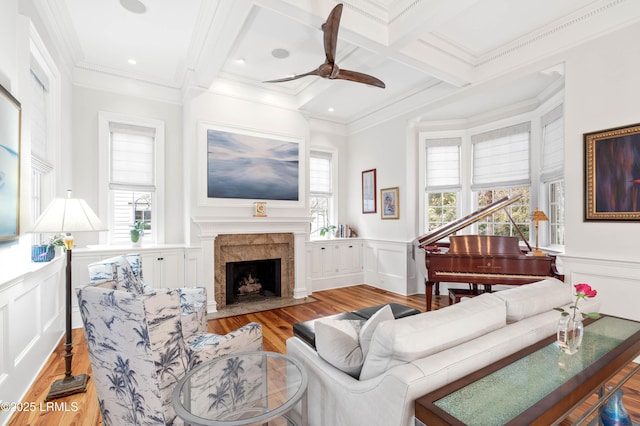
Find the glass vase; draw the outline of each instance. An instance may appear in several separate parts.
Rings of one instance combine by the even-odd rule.
[[[601,424],[605,426],[632,426],[632,421],[622,402],[623,391],[618,389],[610,398],[607,402],[604,407],[601,408],[600,415]]]
[[[565,354],[575,354],[579,349],[583,340],[584,329],[582,320],[582,316],[579,312],[574,315],[566,315],[561,317],[558,323],[557,334],[557,341],[560,348]]]

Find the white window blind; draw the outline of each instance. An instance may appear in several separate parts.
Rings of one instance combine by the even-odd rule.
[[[331,154],[312,150],[310,158],[310,192],[317,194],[331,194],[332,192]]]
[[[110,126],[110,151],[111,156],[110,167],[110,180],[109,185],[110,189],[120,189],[144,191],[155,191],[155,156],[154,147],[155,129],[112,122]]]
[[[460,154],[461,138],[449,138],[445,139],[438,139],[426,140],[426,191],[430,192],[435,191],[453,191],[460,190],[461,185],[460,174]]]
[[[542,117],[543,135],[543,147],[542,160],[541,179],[544,183],[563,178],[564,166],[564,123],[562,109],[562,104]]]
[[[530,143],[530,122],[520,124],[472,136],[471,138],[473,150],[473,168],[472,187],[473,191],[492,188],[498,186],[530,186],[530,163],[529,159]]]

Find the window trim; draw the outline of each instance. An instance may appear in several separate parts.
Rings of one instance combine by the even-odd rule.
[[[155,129],[154,151],[155,157],[155,180],[156,186],[154,198],[153,218],[157,244],[162,244],[165,240],[164,226],[165,222],[164,215],[164,192],[165,136],[164,121],[160,120],[102,111],[98,112],[99,171],[99,213],[101,218],[106,218],[107,225],[110,229],[113,222],[112,212],[113,208],[111,198],[109,194],[110,144],[110,123],[147,127]],[[112,232],[100,233],[100,244],[112,244]]]

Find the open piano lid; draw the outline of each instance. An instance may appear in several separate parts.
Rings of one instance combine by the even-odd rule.
[[[522,198],[521,194],[517,195],[505,197],[478,210],[462,218],[449,223],[419,238],[418,243],[419,247],[423,249],[428,246],[432,245],[438,241],[490,215],[497,211],[510,205]]]

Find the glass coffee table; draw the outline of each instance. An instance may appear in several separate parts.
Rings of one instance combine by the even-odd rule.
[[[188,425],[224,425],[228,426],[262,424],[291,425],[306,425],[307,417],[307,373],[298,361],[288,356],[273,352],[256,351],[231,354],[216,358],[203,363],[192,370],[179,380],[173,392],[173,404],[177,415]],[[293,409],[298,403],[302,404],[299,412]]]
[[[436,425],[538,424],[543,425],[557,424],[579,405],[596,392],[600,392],[602,397],[609,397],[601,392],[604,385],[618,372],[640,354],[640,322],[614,317],[605,316],[587,324],[582,345],[578,353],[571,355],[563,354],[555,341],[555,337],[550,337],[424,396],[415,401],[416,418],[425,424]]]

